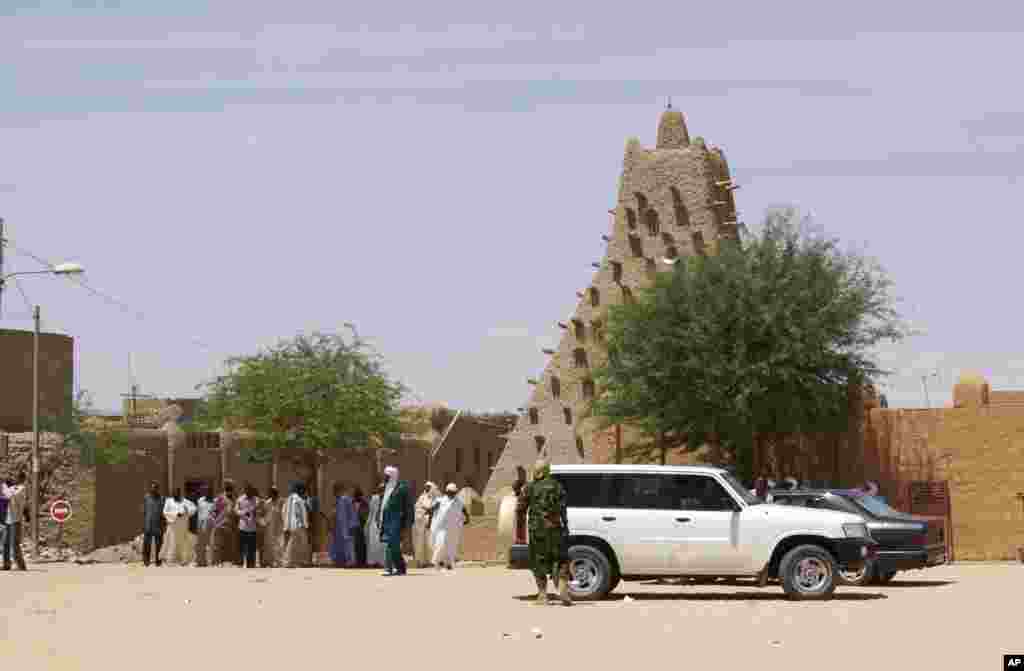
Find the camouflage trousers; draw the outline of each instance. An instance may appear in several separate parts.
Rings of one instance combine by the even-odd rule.
[[[543,580],[549,577],[553,580],[557,579],[560,571],[563,567],[567,568],[568,559],[567,550],[567,544],[561,529],[541,529],[530,530],[529,541],[529,563],[534,576],[539,580]]]

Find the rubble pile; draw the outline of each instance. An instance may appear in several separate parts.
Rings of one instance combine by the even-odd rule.
[[[120,544],[97,549],[81,557],[77,557],[73,560],[79,564],[112,563],[122,563],[139,562],[142,558],[143,535],[139,535],[131,541]]]
[[[45,540],[41,539],[40,541],[39,562],[78,561],[79,553],[71,547],[65,547],[62,552],[58,552],[58,548],[48,546]],[[31,541],[23,539],[21,545],[24,558],[28,561],[32,561],[32,556],[33,545]]]

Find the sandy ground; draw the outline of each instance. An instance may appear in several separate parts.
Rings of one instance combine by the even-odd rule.
[[[766,669],[946,669],[962,671],[997,668],[1006,652],[1024,652],[1024,633],[1015,595],[1024,594],[1024,567],[1019,564],[961,564],[902,574],[889,587],[841,588],[830,603],[792,603],[783,599],[780,587],[688,587],[623,582],[609,601],[569,608],[532,606],[526,601],[532,581],[529,574],[498,568],[466,568],[449,577],[418,570],[403,578],[384,578],[377,571],[143,567],[139,565],[91,565],[41,564],[24,573],[0,571],[0,664],[3,668],[100,670],[209,668],[253,671],[302,668],[396,668],[407,663],[431,668],[532,669],[636,669],[638,664],[660,668]]]

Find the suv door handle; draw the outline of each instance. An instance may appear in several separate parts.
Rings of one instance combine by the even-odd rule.
[[[678,517],[680,518],[675,518],[677,522],[683,523],[687,523],[692,521],[692,519],[688,517]]]
[[[617,517],[608,516],[604,516],[606,517],[602,517],[602,520],[606,522],[611,522],[616,521]]]

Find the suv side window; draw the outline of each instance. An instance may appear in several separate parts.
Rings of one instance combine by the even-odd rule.
[[[610,483],[609,507],[630,509],[665,510],[674,510],[679,509],[674,505],[675,497],[674,486],[670,477],[657,474],[638,474],[634,475],[624,474],[607,476]]]
[[[676,504],[673,509],[680,510],[713,511],[732,511],[736,509],[736,504],[734,500],[719,482],[712,477],[703,475],[677,475],[672,477],[675,483],[676,493]]]
[[[561,483],[566,490],[567,496],[567,506],[571,508],[596,508],[605,507],[605,476],[598,474],[555,474],[555,479]]]

